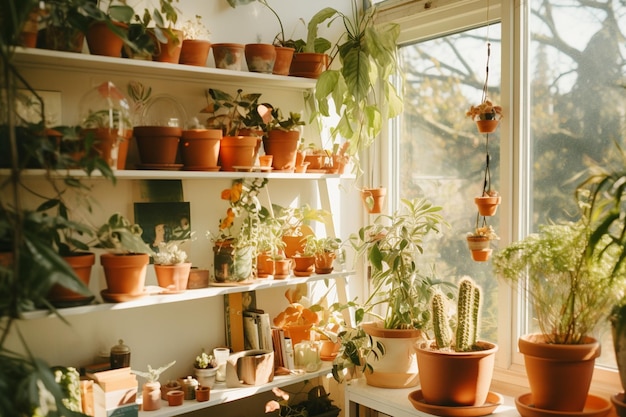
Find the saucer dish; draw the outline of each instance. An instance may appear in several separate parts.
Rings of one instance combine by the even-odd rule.
[[[100,294],[105,301],[116,303],[136,300],[144,297],[148,295],[148,291],[147,290],[140,294],[121,294],[111,293],[106,289],[102,290]]]
[[[215,172],[219,171],[221,167],[219,166],[210,167],[196,166],[185,166],[184,165],[183,170],[188,171],[200,171],[211,172]]]
[[[429,404],[424,401],[421,389],[411,392],[408,397],[413,406],[419,411],[443,417],[477,417],[491,414],[497,407],[503,403],[503,399],[502,395],[491,391],[488,393],[486,403],[480,406],[444,406]]]
[[[175,171],[179,170],[183,168],[183,164],[139,164],[138,163],[137,168],[141,170],[171,170]]]
[[[234,171],[246,172],[267,171],[271,171],[273,167],[269,166],[233,166]]]
[[[532,393],[527,393],[519,396],[515,399],[515,404],[518,411],[522,417],[602,417],[609,413],[611,409],[611,403],[604,398],[593,395],[588,395],[583,411],[578,412],[572,411],[566,411],[544,410],[534,407],[532,403]]]

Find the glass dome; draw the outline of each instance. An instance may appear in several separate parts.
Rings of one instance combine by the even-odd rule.
[[[145,107],[142,118],[142,124],[146,126],[163,126],[185,128],[187,116],[184,108],[176,98],[168,95],[157,95],[152,98]]]
[[[82,128],[87,129],[105,128],[111,130],[116,130],[120,136],[124,136],[124,131],[132,129],[130,106],[128,101],[123,93],[111,82],[105,82],[84,94],[80,101],[80,124]]]

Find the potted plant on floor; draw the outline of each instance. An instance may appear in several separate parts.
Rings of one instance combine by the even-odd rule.
[[[185,262],[187,259],[187,252],[181,248],[186,241],[171,240],[166,242],[160,242],[158,245],[158,250],[154,252],[153,256],[154,262],[154,267],[158,283],[160,287],[165,288],[168,293],[178,293],[186,291],[191,266],[191,262]]]
[[[333,363],[333,374],[335,379],[342,380],[344,367],[356,366],[364,372],[368,385],[389,388],[411,387],[418,384],[417,363],[413,345],[430,327],[429,301],[435,288],[452,285],[427,275],[420,270],[416,259],[423,250],[423,245],[427,238],[438,233],[447,224],[440,213],[441,208],[424,199],[403,200],[401,209],[391,215],[379,215],[372,224],[362,227],[358,233],[350,236],[349,241],[359,258],[364,257],[371,267],[372,285],[371,295],[362,303],[351,302],[346,306],[334,306],[340,308],[350,307],[354,309],[354,328],[348,328],[339,335],[342,346],[340,352]]]
[[[274,170],[290,170],[295,169],[296,161],[296,155],[300,140],[300,127],[306,124],[301,119],[302,115],[299,113],[290,112],[288,117],[284,117],[280,108],[272,108],[271,113],[272,117],[266,127],[266,134],[263,139],[263,145],[266,154],[273,156],[272,163]]]
[[[486,402],[492,378],[497,347],[494,343],[478,340],[479,320],[481,297],[480,289],[471,278],[466,276],[459,281],[456,314],[456,333],[451,330],[450,323],[448,297],[440,291],[434,293],[431,302],[432,320],[434,341],[419,342],[416,346],[421,391],[424,401],[428,404],[446,406],[482,406]]]
[[[623,248],[610,246],[606,235],[598,241],[592,231],[588,218],[583,215],[579,221],[541,225],[539,231],[509,245],[494,255],[493,264],[498,275],[516,287],[520,286],[531,305],[539,331],[521,336],[518,341],[519,348],[524,357],[533,403],[537,409],[578,412],[584,408],[594,368],[595,359],[600,353],[600,344],[591,334],[600,320],[606,317],[624,288],[624,274],[613,274]],[[566,364],[573,365],[574,369],[567,369]]]

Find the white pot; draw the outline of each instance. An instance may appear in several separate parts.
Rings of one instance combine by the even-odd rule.
[[[215,382],[217,370],[217,368],[211,368],[201,369],[195,368],[195,376],[198,381],[199,385],[203,386],[207,386],[212,388]]]

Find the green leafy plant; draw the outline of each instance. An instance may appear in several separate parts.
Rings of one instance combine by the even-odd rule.
[[[176,45],[183,41],[181,40],[173,29],[178,21],[178,17],[180,12],[175,5],[180,0],[159,0],[159,6],[152,9],[146,7],[144,10],[143,17],[138,19],[145,28],[149,27],[150,23],[154,21],[153,33],[159,42],[166,44],[171,40]]]
[[[201,112],[213,115],[207,119],[206,124],[208,128],[222,129],[224,135],[231,136],[236,136],[241,129],[246,128],[252,129],[257,128],[264,130],[271,116],[271,110],[272,106],[268,104],[258,104],[261,94],[257,93],[247,94],[242,94],[244,90],[237,90],[237,94],[233,96],[223,91],[211,88],[206,91],[207,106]]]
[[[301,113],[289,112],[289,117],[284,117],[281,110],[278,108],[271,108],[271,115],[272,117],[267,126],[267,131],[276,129],[286,131],[290,131],[298,129],[299,126],[304,126],[305,122],[301,120],[302,116]]]
[[[142,228],[138,225],[131,222],[119,213],[112,214],[107,222],[98,228],[96,234],[97,243],[94,247],[108,249],[117,253],[127,254],[132,253],[146,253],[151,255],[155,254],[144,241],[141,236],[143,232]]]
[[[207,354],[203,348],[200,355],[196,356],[194,363],[194,367],[198,369],[203,369],[216,368],[217,364],[216,360],[212,354]]]
[[[306,381],[300,392],[294,393],[289,393],[279,388],[273,388],[272,391],[278,399],[267,401],[264,412],[268,413],[278,411],[278,416],[283,417],[304,417],[321,415],[336,410],[338,415],[340,409],[334,405],[325,390],[321,385],[314,386],[307,391],[304,391],[310,381]],[[302,393],[306,393],[306,399],[295,402],[292,398],[298,398]]]
[[[148,370],[147,372],[135,370],[131,372],[147,380],[148,383],[158,382],[161,374],[172,366],[177,362],[173,361],[168,364],[161,367],[155,369],[148,365]]]
[[[276,217],[282,224],[282,234],[286,236],[302,236],[301,227],[309,224],[314,221],[322,223],[327,223],[331,213],[326,210],[313,208],[310,205],[306,204],[300,207],[283,207],[275,204],[273,206]]]

